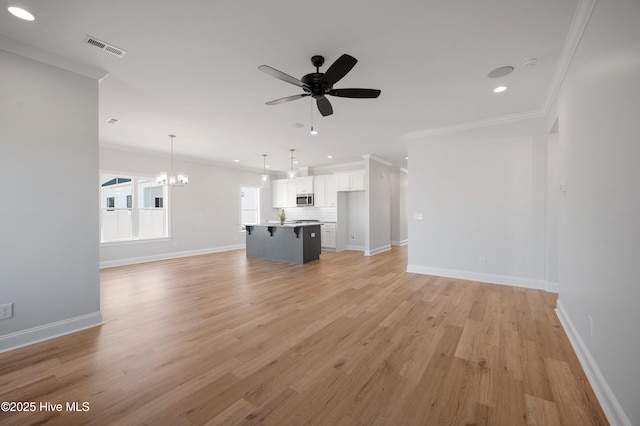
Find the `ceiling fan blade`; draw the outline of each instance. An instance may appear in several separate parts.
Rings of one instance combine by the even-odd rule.
[[[327,116],[333,114],[333,110],[330,102],[326,97],[322,97],[317,99],[317,106],[322,116]]]
[[[345,89],[333,89],[328,93],[334,96],[352,98],[376,98],[380,95],[381,91],[377,89],[370,89],[350,88]]]
[[[281,98],[266,102],[266,105],[275,105],[295,100],[299,99],[303,97],[309,96],[310,95],[305,93],[303,94],[299,94]]]
[[[322,79],[324,83],[325,83],[331,86],[337,82],[345,76],[357,63],[357,59],[347,54],[343,54],[328,68]]]
[[[258,69],[276,78],[289,83],[303,88],[307,87],[307,85],[301,81],[289,75],[271,67],[267,65],[260,65]]]

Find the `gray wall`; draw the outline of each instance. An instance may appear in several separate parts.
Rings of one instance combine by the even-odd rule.
[[[0,206],[0,304],[14,302],[14,318],[0,320],[0,351],[101,323],[98,262],[98,81],[0,50],[0,191],[4,201]]]
[[[260,186],[260,173],[229,168],[176,158],[174,168],[189,175],[190,182],[187,186],[171,188],[170,201],[170,218],[172,233],[171,238],[162,240],[102,244],[100,250],[100,259],[102,267],[117,265],[241,248],[245,246],[245,234],[240,231],[240,186]],[[167,170],[170,159],[157,154],[127,151],[113,147],[100,146],[100,169],[106,172],[129,173],[154,177],[160,170]],[[276,212],[272,207],[271,188],[265,188],[260,190],[261,212],[261,220],[276,220]],[[159,140],[164,141],[163,136],[159,134]]]
[[[558,154],[559,148],[558,134],[554,131],[548,135],[547,150],[546,177],[546,215],[545,219],[546,233],[546,278],[550,286],[555,287],[555,291],[558,292],[559,280],[559,245],[558,228],[560,187],[563,182],[559,174]]]
[[[391,166],[371,157],[365,160],[365,180],[366,194],[368,199],[366,220],[367,228],[365,246],[365,255],[372,255],[390,249],[391,241],[391,209],[390,176]]]
[[[390,184],[391,221],[390,236],[392,244],[403,245],[408,242],[407,204],[407,187],[408,181],[407,170],[395,168],[391,170],[389,182]]]
[[[366,195],[365,191],[353,191],[349,192],[339,192],[339,198],[346,200],[346,214],[347,218],[346,225],[346,232],[343,232],[346,236],[346,249],[364,251],[366,239],[366,230],[365,222],[367,207]],[[339,217],[338,222],[339,231],[343,234],[342,228],[343,224]],[[339,201],[338,211],[340,216],[340,210],[345,204]],[[355,234],[355,239],[351,239],[350,234]]]
[[[409,155],[411,159],[408,198],[409,236],[409,271],[426,273],[539,288],[544,288],[544,170],[546,135],[544,129],[546,121],[540,118],[423,138],[409,142]]]
[[[559,265],[560,286],[559,303],[600,372],[632,424],[640,425],[640,371],[637,360],[640,349],[640,218],[640,106],[640,1],[602,0],[597,2],[563,85],[558,100],[560,176],[566,181],[566,191],[560,196]],[[593,323],[593,332],[589,331],[589,316]]]

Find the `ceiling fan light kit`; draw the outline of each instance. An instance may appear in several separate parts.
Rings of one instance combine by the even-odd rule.
[[[316,72],[307,74],[300,79],[297,79],[289,75],[267,65],[260,65],[258,69],[274,77],[286,82],[302,88],[304,93],[299,94],[277,99],[266,103],[268,105],[276,105],[305,97],[310,96],[316,100],[316,105],[322,116],[328,116],[333,114],[333,109],[327,95],[340,97],[353,98],[376,98],[380,95],[381,91],[377,89],[347,88],[343,89],[334,89],[333,86],[347,74],[357,64],[357,59],[347,54],[343,54],[327,69],[326,73],[322,73],[318,70],[324,63],[324,57],[319,55],[312,56],[311,61],[313,66],[316,67]]]

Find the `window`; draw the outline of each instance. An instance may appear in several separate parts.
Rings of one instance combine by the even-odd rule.
[[[164,201],[167,197],[168,192],[166,186],[157,184],[153,178],[125,176],[101,175],[101,203],[100,210],[101,242],[136,240],[168,237],[168,213]]]
[[[259,209],[260,202],[259,201],[259,188],[255,187],[241,187],[241,216],[240,221],[242,230],[244,230],[244,225],[256,224],[259,223],[260,212]]]

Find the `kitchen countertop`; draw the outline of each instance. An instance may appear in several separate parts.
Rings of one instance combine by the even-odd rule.
[[[271,223],[270,222],[266,223],[263,223],[251,225],[243,225],[246,227],[254,226],[267,227],[277,227],[292,228],[299,227],[314,226],[318,226],[322,224],[319,222],[304,222],[300,223],[292,222],[285,222],[282,226],[279,222],[275,222]]]

